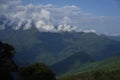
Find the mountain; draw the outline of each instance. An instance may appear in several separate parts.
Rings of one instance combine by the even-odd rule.
[[[91,56],[90,56],[87,54],[83,52],[78,52],[65,59],[57,63],[52,65],[51,67],[53,71],[57,74],[60,74],[74,70],[74,69],[78,68],[82,65],[86,63],[89,63],[94,62],[94,61]]]
[[[109,38],[117,41],[120,41],[120,36],[108,36]]]
[[[74,68],[74,71],[69,72],[61,76],[59,76],[58,80],[89,80],[87,79],[92,80],[119,80],[120,78],[119,74],[120,76],[120,54],[119,54],[115,56],[113,56],[105,60],[95,62],[88,64],[90,63],[80,66],[82,67],[78,67],[80,68],[75,70]]]
[[[120,41],[120,35],[111,35],[113,34],[109,35],[101,34],[99,35],[103,37],[108,37],[108,38],[116,41]]]
[[[94,33],[88,32],[90,33],[80,32],[41,32],[36,29],[37,28],[31,28],[33,29],[25,30],[20,29],[18,30],[9,29],[1,30],[0,33],[0,40],[1,40],[13,45],[14,46],[16,50],[16,54],[15,59],[20,65],[24,64],[28,64],[36,62],[42,62],[48,65],[51,65],[66,59],[75,54],[77,53],[75,52],[85,52],[82,54],[86,54],[88,55],[94,60],[102,60],[112,56],[116,53],[120,52],[120,42],[115,41],[110,39],[109,38],[100,36]]]

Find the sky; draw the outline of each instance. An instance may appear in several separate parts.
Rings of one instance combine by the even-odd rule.
[[[67,23],[75,27],[71,28],[72,27],[64,25],[64,31],[65,30],[69,30],[78,29],[87,31],[89,30],[94,32],[107,34],[120,35],[120,0],[0,0],[0,11],[1,9],[0,15],[4,15],[10,18],[13,21],[10,23],[17,21],[18,21],[17,27],[15,27],[15,29],[19,29],[23,22],[26,21],[27,23],[25,27],[25,29],[29,29],[32,22],[32,21],[36,22],[36,27],[41,30],[52,30],[54,29],[53,25],[57,25],[65,23]],[[63,27],[59,26],[58,30],[61,30]],[[40,27],[40,25],[45,25],[44,27]],[[47,25],[46,23],[47,21]]]
[[[41,4],[45,5],[46,4],[50,4],[55,5],[60,7],[68,5],[74,5],[81,8],[82,10],[83,8],[83,11],[87,12],[90,13],[88,12],[95,14],[95,15],[99,15],[103,16],[101,15],[112,16],[119,16],[120,12],[119,8],[120,10],[120,8],[118,4],[119,0],[118,1],[116,0],[25,0],[24,3],[27,4],[31,4],[29,3],[36,4]]]

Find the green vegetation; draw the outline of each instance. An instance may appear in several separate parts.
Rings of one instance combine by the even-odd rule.
[[[0,39],[13,45],[16,49],[17,54],[15,56],[16,61],[20,62],[21,63],[28,63],[28,64],[36,62],[40,62],[44,63],[48,65],[51,65],[56,63],[69,57],[73,55],[77,52],[81,52],[81,51],[88,54],[93,58],[97,60],[106,59],[104,58],[110,57],[116,53],[120,51],[120,42],[115,41],[103,36],[96,35],[95,33],[74,32],[60,32],[56,33],[46,32],[40,32],[35,29],[28,30],[22,31],[24,30],[17,30],[17,31],[6,29],[8,30],[1,31],[0,34]],[[8,33],[10,34],[5,34]],[[21,59],[22,57],[22,61]],[[46,59],[47,57],[47,61]]]
[[[17,61],[24,64],[24,63],[28,62],[29,63],[25,65],[31,64],[33,65],[31,65],[23,67],[18,63],[20,66],[20,68],[17,68],[17,67],[13,60],[14,54],[14,48],[11,46],[5,43],[0,43],[0,71],[0,77],[1,77],[8,76],[6,80],[12,80],[13,78],[11,74],[11,72],[16,71],[19,75],[21,80],[36,80],[34,79],[40,80],[38,79],[46,80],[50,80],[55,79],[55,77],[54,73],[43,64],[41,64],[44,63],[50,66],[53,71],[54,71],[56,75],[60,74],[59,80],[64,80],[92,80],[107,80],[105,79],[112,80],[110,79],[116,80],[117,77],[119,80],[120,64],[120,57],[118,52],[120,52],[120,42],[115,41],[103,36],[96,35],[95,33],[74,32],[67,33],[69,32],[54,33],[46,32],[39,32],[34,29],[33,30],[29,30],[25,31],[21,30],[16,31],[10,30],[1,31],[0,34],[0,39],[11,44],[13,44],[16,50],[17,54],[15,54],[15,59],[16,63]],[[38,62],[37,65],[33,63]],[[46,76],[43,78],[41,77]],[[42,63],[38,63],[41,62],[43,62]],[[5,34],[8,33],[10,34]],[[114,56],[116,57],[111,57]]]
[[[71,72],[70,71],[78,69],[81,65],[88,63],[91,63],[95,61],[91,58],[92,57],[87,54],[83,52],[78,52],[73,55],[55,64],[51,66],[52,70],[58,75],[63,74],[67,72]]]
[[[58,80],[120,80],[120,69],[116,69],[112,70],[108,71],[110,70],[106,70],[107,68],[99,70],[88,72],[87,72],[75,75],[71,75],[59,78]]]
[[[13,80],[13,78],[11,74],[11,72],[13,72],[17,70],[17,67],[14,61],[13,60],[14,52],[14,48],[10,45],[6,43],[2,43],[0,40],[0,80],[2,79],[3,80]]]
[[[120,55],[116,55],[118,56],[115,56],[106,60],[96,62],[88,64],[83,65],[77,69],[73,71],[67,73],[58,77],[58,80],[119,80],[120,78],[119,74],[120,76]]]
[[[48,67],[41,63],[32,64],[28,66],[22,67],[17,68],[17,67],[13,60],[14,52],[14,48],[8,44],[0,42],[0,69],[0,79],[5,78],[5,80],[13,80],[12,74],[10,73],[14,71],[18,72],[18,77],[19,75],[20,80],[47,80],[55,80],[55,75],[60,74],[61,74],[58,80],[115,80],[119,80],[120,70],[120,54],[116,52],[120,52],[120,42],[115,41],[111,40],[106,37],[99,36],[93,33],[78,33],[74,32],[68,33],[46,33],[42,32],[36,35],[37,31],[33,31],[33,33],[31,33],[31,31],[24,32],[24,35],[22,30],[17,32],[13,32],[14,37],[10,38],[9,38],[8,43],[12,41],[17,48],[16,47],[18,54],[17,53],[18,57],[21,61],[26,61],[27,59],[30,63],[39,62],[43,62],[43,63],[51,65],[50,67],[52,68],[55,73],[55,74],[51,71]],[[18,39],[20,33],[21,39],[21,40]],[[26,36],[30,34],[31,34],[28,39]],[[109,57],[116,55],[118,56],[116,56],[111,58]],[[7,40],[8,38],[3,38]],[[21,38],[23,37],[24,39]],[[23,56],[25,57],[20,57]],[[4,77],[7,76],[9,77]]]
[[[15,52],[13,47],[10,45],[6,43],[2,43],[0,40],[0,80],[15,80],[13,79],[20,80],[56,80],[55,75],[48,67],[41,63],[32,64],[29,66],[23,67],[17,66],[13,60],[14,52]],[[16,72],[15,73],[13,73],[17,75],[12,75],[12,72]]]
[[[55,80],[55,74],[49,69],[48,68],[48,67],[41,63],[35,63],[37,64],[33,64],[29,66],[25,67],[23,67],[19,68],[19,73],[21,80]]]

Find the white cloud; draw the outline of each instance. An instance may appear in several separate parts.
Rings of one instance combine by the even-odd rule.
[[[77,30],[76,27],[70,26],[72,25],[65,24],[62,24],[58,25],[58,26],[57,30],[60,31],[68,31],[66,32],[72,31],[76,31]]]
[[[96,30],[92,29],[90,30],[83,30],[83,32],[88,33],[92,33],[90,32],[95,33],[96,33]]]
[[[41,12],[40,16],[41,15],[42,15],[41,18],[48,20],[50,19],[50,12],[44,9],[42,9]]]
[[[31,22],[32,24],[32,20],[28,20],[24,27],[23,26],[23,30],[27,30],[31,28],[32,26]]]
[[[66,24],[70,24],[71,21],[69,17],[67,16],[66,15],[63,19],[63,23]]]
[[[72,6],[64,6],[64,9],[69,10],[76,10],[80,9],[80,8],[74,5],[70,5]]]
[[[31,4],[25,5],[21,5],[20,0],[18,2],[10,0],[12,2],[8,2],[8,3],[3,1],[4,4],[2,4],[3,8],[0,10],[5,12],[0,13],[0,15],[5,15],[7,18],[11,20],[12,21],[8,24],[10,25],[14,25],[13,24],[15,25],[11,27],[16,30],[17,30],[23,27],[23,30],[27,30],[32,27],[34,26],[31,26],[32,22],[34,22],[35,26],[33,27],[35,27],[40,31],[51,31],[56,32],[60,30],[61,31],[68,31],[75,30],[75,28],[70,26],[71,25],[68,25],[70,22],[71,21],[69,17],[67,16],[72,14],[69,12],[71,12],[79,8],[73,5],[71,6],[66,6],[59,8],[60,7],[56,7],[50,4],[46,5],[35,5]],[[56,19],[57,24],[61,24],[57,27],[59,28],[54,28],[56,27],[52,25],[55,23],[55,22],[54,21]],[[1,29],[5,29],[4,24],[3,26],[2,24]],[[9,7],[10,6],[13,8],[9,9]],[[55,18],[57,17],[61,17],[60,18],[56,18],[58,19]],[[14,24],[15,23],[17,24]]]
[[[5,29],[5,24],[12,25],[12,29],[13,27],[16,31],[17,30],[23,27],[24,30],[27,30],[32,27],[35,27],[40,31],[44,30],[45,31],[54,31],[54,32],[63,30],[64,31],[74,31],[72,30],[78,31],[91,32],[95,32],[95,30],[99,30],[104,31],[106,26],[109,27],[120,25],[120,21],[118,21],[120,18],[120,17],[116,18],[103,16],[94,16],[93,14],[89,13],[88,13],[81,11],[81,8],[74,5],[69,5],[61,7],[57,7],[57,6],[51,4],[43,5],[38,4],[40,5],[29,4],[23,5],[21,4],[22,0],[0,0],[0,16],[5,16],[12,22],[4,22],[4,24],[0,25],[1,30],[2,29]],[[57,29],[54,25],[57,25],[58,27]],[[71,26],[67,24],[75,25],[73,26]],[[32,26],[33,23],[33,21],[35,26]],[[78,29],[78,28],[82,28],[83,29]],[[14,23],[14,27],[13,25]],[[85,30],[86,29],[88,30]]]

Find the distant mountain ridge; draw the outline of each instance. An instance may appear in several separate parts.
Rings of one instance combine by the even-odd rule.
[[[120,51],[120,43],[116,41],[114,41],[106,37],[104,37],[97,35],[96,34],[91,32],[87,33],[83,32],[39,32],[37,29],[33,28],[29,30],[23,30],[21,29],[17,30],[9,29],[10,28],[3,30],[0,31],[0,40],[1,40],[13,45],[16,49],[17,53],[16,55],[16,59],[21,63],[32,63],[38,61],[43,62],[50,65],[67,58],[68,57],[75,54],[77,52],[82,52],[86,53],[96,60],[99,60],[104,59],[110,56],[114,55],[114,53],[116,53]],[[22,57],[22,61],[20,60]]]
[[[109,38],[117,41],[120,41],[120,36],[108,36]]]

